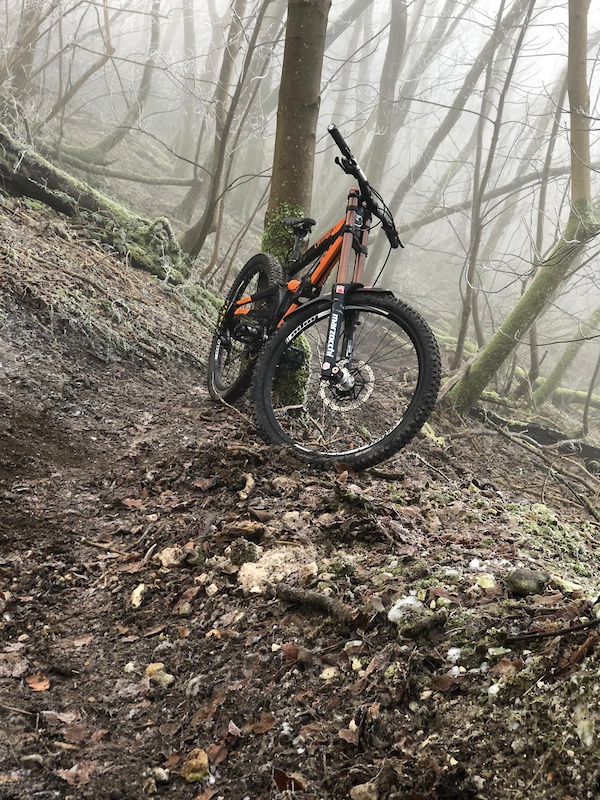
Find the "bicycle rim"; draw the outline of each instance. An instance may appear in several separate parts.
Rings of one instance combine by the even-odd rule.
[[[243,297],[266,289],[269,284],[281,279],[281,266],[270,257],[262,254],[254,257],[244,266],[230,290],[220,315],[221,320],[217,325],[211,345],[208,364],[208,387],[211,394],[215,399],[231,401],[239,398],[247,389],[251,381],[252,372],[263,338],[259,332],[254,338],[244,335],[240,326],[246,318],[241,316],[233,317],[226,313],[233,303]],[[273,300],[262,300],[262,307]],[[244,307],[251,311],[254,307],[250,304]]]
[[[362,293],[347,304],[341,337],[342,349],[347,336],[353,339],[352,353],[338,362],[350,377],[345,386],[337,387],[321,378],[329,321],[329,302],[325,301],[296,314],[267,344],[257,367],[256,401],[259,428],[267,440],[280,444],[291,444],[303,458],[317,465],[340,462],[363,468],[383,460],[405,444],[420,428],[434,404],[439,384],[439,356],[434,336],[419,314],[393,298],[370,297]]]

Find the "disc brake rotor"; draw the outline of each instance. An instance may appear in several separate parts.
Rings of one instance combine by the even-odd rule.
[[[364,361],[353,362],[349,371],[354,380],[354,387],[347,391],[341,390],[328,381],[322,381],[319,390],[319,394],[323,402],[327,407],[339,412],[350,411],[360,408],[370,397],[375,387],[375,375],[370,366]],[[340,368],[347,368],[348,361],[344,359],[337,363]]]

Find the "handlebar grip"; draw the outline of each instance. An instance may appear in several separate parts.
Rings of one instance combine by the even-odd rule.
[[[338,129],[334,124],[330,124],[327,129],[336,144],[342,153],[344,157],[354,160],[350,149]]]

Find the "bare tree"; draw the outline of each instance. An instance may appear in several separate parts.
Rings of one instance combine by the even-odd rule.
[[[594,215],[591,198],[589,133],[590,129],[587,72],[587,28],[588,0],[569,0],[568,92],[569,96],[571,141],[571,199],[569,219],[563,233],[539,268],[535,277],[517,304],[461,379],[448,393],[448,399],[458,411],[465,412],[475,403],[489,382],[560,288],[589,241],[600,231],[600,224]]]
[[[286,231],[281,228],[280,216],[290,213],[301,215],[310,213],[317,122],[320,102],[321,77],[330,0],[289,0],[283,65],[279,99],[271,189],[265,223],[265,232],[262,248],[277,255],[282,255],[280,247],[286,249]]]

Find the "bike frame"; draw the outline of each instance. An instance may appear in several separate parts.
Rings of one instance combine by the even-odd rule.
[[[243,317],[251,312],[251,304],[279,293],[280,299],[269,325],[271,330],[281,326],[285,320],[303,305],[319,296],[326,281],[337,266],[336,280],[332,288],[332,301],[326,350],[321,377],[331,380],[341,373],[337,365],[341,322],[344,316],[345,301],[349,291],[363,286],[368,240],[372,216],[365,204],[361,202],[359,189],[353,188],[348,195],[345,217],[340,220],[298,259],[288,266],[288,282],[284,287],[274,286],[237,300],[233,310],[233,316]],[[342,358],[349,358],[351,354],[352,337],[346,332]],[[307,272],[299,279],[293,277],[307,268]],[[259,311],[253,312],[258,316],[265,316]]]

